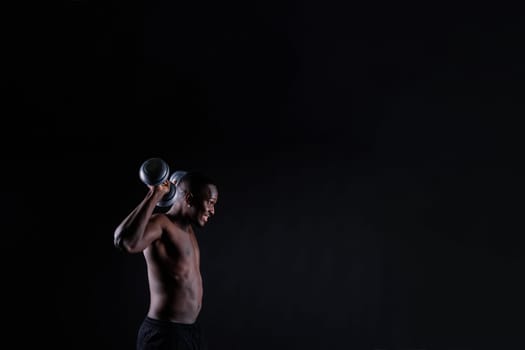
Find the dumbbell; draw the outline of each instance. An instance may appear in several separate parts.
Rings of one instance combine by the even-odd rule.
[[[169,207],[174,203],[175,199],[176,187],[172,180],[180,171],[173,173],[170,178],[170,169],[167,163],[162,158],[150,158],[145,161],[142,164],[139,171],[139,176],[142,182],[147,185],[154,186],[160,185],[169,179],[170,188],[169,190],[156,205],[160,207]]]
[[[181,170],[176,170],[170,177],[170,182],[174,183],[177,187],[179,180],[180,182],[181,178],[188,172]]]

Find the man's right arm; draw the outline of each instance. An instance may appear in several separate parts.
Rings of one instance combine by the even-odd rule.
[[[161,186],[152,187],[144,199],[139,204],[117,227],[114,232],[114,245],[119,249],[127,253],[137,253],[142,251],[154,241],[160,237],[163,231],[162,218],[158,215],[152,215],[156,205],[165,193]]]

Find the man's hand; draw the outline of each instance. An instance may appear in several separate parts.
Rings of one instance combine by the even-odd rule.
[[[176,190],[176,186],[169,180],[166,180],[160,184],[154,186],[150,185],[147,185],[150,190],[152,194],[157,200],[157,206],[164,207],[169,207],[174,203]]]
[[[153,192],[153,194],[159,198],[161,198],[170,191],[170,187],[172,186],[171,182],[168,180],[165,181],[155,186],[149,185],[147,185],[149,189]]]

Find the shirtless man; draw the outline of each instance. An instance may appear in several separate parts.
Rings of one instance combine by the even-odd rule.
[[[145,197],[114,230],[114,245],[123,251],[130,254],[142,252],[146,260],[150,297],[148,312],[138,331],[137,340],[137,350],[159,349],[198,350],[206,349],[206,343],[202,336],[197,319],[202,306],[203,288],[199,262],[199,249],[194,227],[203,228],[214,213],[218,197],[217,187],[211,179],[199,173],[187,171],[176,183],[176,192],[173,205],[163,213],[155,211],[156,205],[170,189],[169,180],[157,186],[148,186],[149,190]]]

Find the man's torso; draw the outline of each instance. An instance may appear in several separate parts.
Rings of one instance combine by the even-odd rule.
[[[203,291],[202,280],[200,270],[200,254],[198,244],[193,230],[185,231],[173,224],[163,235],[161,239],[156,241],[143,252],[147,263],[150,297],[150,304],[148,316],[155,319],[166,320],[182,323],[195,323],[201,308]]]

